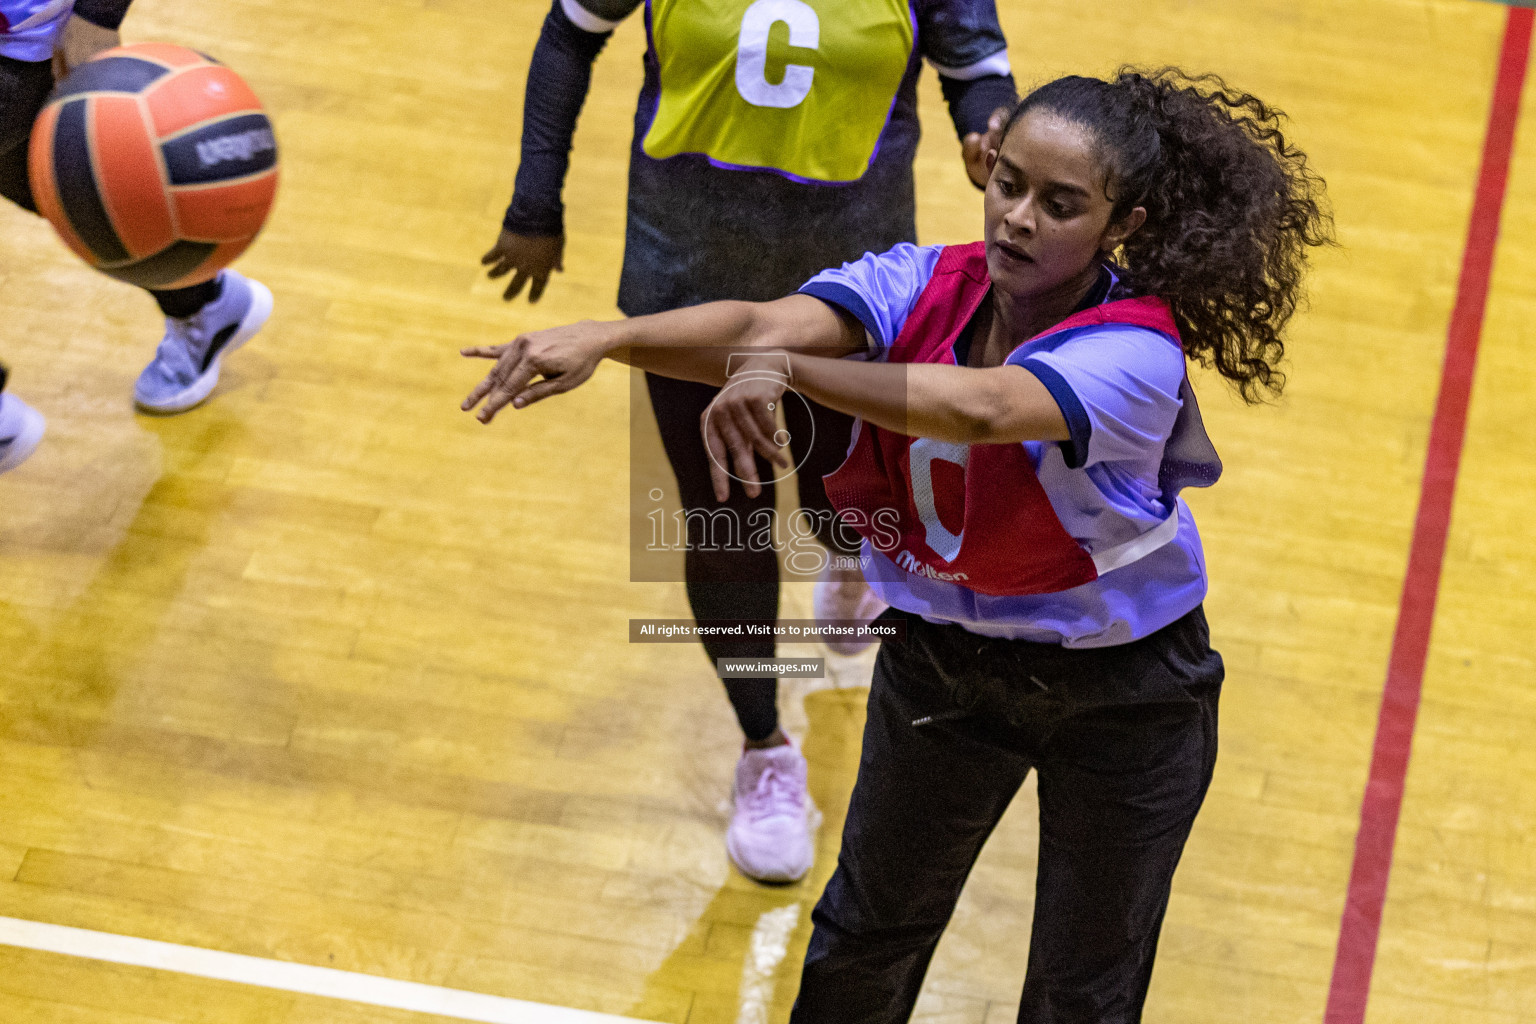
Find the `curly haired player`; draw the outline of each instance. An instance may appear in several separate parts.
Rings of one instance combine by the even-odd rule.
[[[1031,768],[1038,773],[1040,848],[1034,923],[1019,1019],[1028,1024],[1123,1024],[1140,1020],[1172,877],[1214,769],[1222,660],[1211,647],[1202,605],[1207,579],[1198,533],[1179,489],[1213,484],[1221,472],[1186,378],[1187,358],[1212,366],[1250,402],[1282,388],[1283,330],[1300,302],[1307,249],[1331,241],[1320,180],[1281,132],[1279,113],[1212,76],[1125,70],[1111,80],[1065,77],[1033,91],[1015,110],[990,164],[983,242],[946,248],[903,245],[816,276],[795,296],[768,303],[719,303],[613,324],[585,323],[521,336],[508,345],[465,350],[498,364],[463,404],[488,423],[506,403],[518,408],[581,384],[605,355],[657,372],[719,384],[745,354],[752,378],[727,390],[706,421],[706,444],[752,481],[756,456],[777,458],[766,408],[788,388],[861,420],[849,459],[825,481],[830,499],[864,537],[870,583],[906,629],[906,641],[882,643],[871,690],[863,751],[836,870],[818,906],[793,1021],[906,1021],[931,956],[980,849]]]

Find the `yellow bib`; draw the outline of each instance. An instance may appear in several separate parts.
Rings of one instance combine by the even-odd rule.
[[[642,148],[656,160],[692,152],[729,167],[771,170],[812,182],[845,183],[861,178],[870,163],[913,49],[914,30],[907,0],[651,0],[652,43],[660,69],[661,98],[656,115]]]

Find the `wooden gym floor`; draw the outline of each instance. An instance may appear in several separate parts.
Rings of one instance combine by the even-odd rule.
[[[738,734],[705,659],[692,646],[627,644],[627,619],[687,615],[680,585],[627,583],[628,376],[611,365],[581,392],[481,429],[455,407],[478,373],[455,350],[583,316],[611,316],[622,247],[624,179],[644,30],[631,18],[599,61],[569,177],[567,267],[538,306],[504,306],[476,268],[511,190],[525,69],[545,6],[540,0],[232,0],[214,5],[140,0],[124,34],[205,48],[248,76],[276,117],[284,164],[278,209],[243,266],[278,295],[271,326],[230,362],[212,403],[175,419],[135,415],[129,392],[161,329],[149,300],[78,265],[39,220],[0,209],[0,345],[18,393],[49,416],[50,435],[29,464],[0,480],[0,916],[672,1023],[783,1021],[792,998],[812,905],[830,871],[856,758],[868,659],[838,663],[831,685],[786,690],[785,715],[811,758],[813,795],[824,812],[818,867],[802,885],[765,889],[733,873],[721,844]],[[1295,322],[1289,394],[1275,407],[1244,409],[1208,377],[1197,382],[1228,476],[1194,497],[1214,578],[1207,609],[1229,670],[1217,778],[1177,879],[1147,1013],[1150,1023],[1319,1022],[1324,1011],[1507,8],[1471,0],[1007,0],[1003,16],[1020,85],[1128,61],[1215,70],[1291,112],[1295,138],[1329,180],[1343,247],[1318,259],[1311,310]],[[1536,589],[1529,511],[1535,504],[1536,126],[1528,104],[1520,123],[1367,1018],[1373,1023],[1536,1021],[1536,682],[1531,645]],[[431,1020],[405,1012],[0,944],[0,1022],[263,1024]],[[928,979],[920,1019],[968,1024],[1012,1021],[1029,929],[1036,834],[1028,787],[982,858]],[[924,82],[919,225],[925,243],[977,236],[981,216],[930,73]],[[794,589],[787,613],[808,614],[808,596]]]

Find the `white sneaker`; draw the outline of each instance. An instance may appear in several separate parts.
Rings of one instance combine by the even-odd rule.
[[[841,582],[832,580],[829,565],[823,571],[813,590],[813,616],[820,621],[854,621],[867,625],[889,607],[878,598],[864,580]],[[825,639],[824,644],[834,653],[846,655],[856,654],[873,644],[875,640],[843,640]]]
[[[747,876],[762,882],[787,883],[799,880],[809,871],[815,857],[811,831],[811,809],[807,786],[807,762],[793,743],[762,749],[746,749],[736,767],[734,813],[727,833],[726,848],[734,864]]]
[[[220,273],[221,295],[190,318],[166,318],[166,331],[153,361],[142,372],[135,385],[134,400],[141,409],[154,413],[167,414],[189,410],[205,400],[217,384],[222,358],[245,343],[259,331],[272,312],[273,296],[265,286],[228,268]]]
[[[46,421],[42,415],[13,395],[0,393],[0,474],[9,471],[27,459],[39,444],[45,431]]]

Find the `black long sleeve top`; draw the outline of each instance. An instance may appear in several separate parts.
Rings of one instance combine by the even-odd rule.
[[[940,71],[942,88],[958,136],[985,131],[990,113],[1017,100],[993,0],[909,0],[914,42],[866,171],[854,181],[836,184],[809,181],[769,169],[741,169],[695,152],[653,159],[644,146],[661,98],[661,71],[653,31],[645,60],[646,77],[638,102],[629,176],[628,219],[619,304],[627,315],[638,315],[721,298],[766,299],[787,295],[817,271],[915,238],[912,162],[919,137],[915,89],[924,56]],[[522,234],[549,235],[563,231],[562,191],[574,128],[589,87],[591,66],[616,24],[636,7],[639,0],[555,0],[535,48],[526,89],[521,161],[504,226]],[[647,7],[647,28],[652,29],[653,11]],[[782,6],[800,0],[770,0]]]

